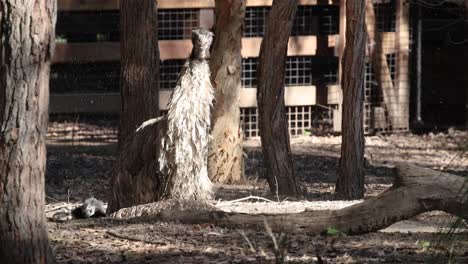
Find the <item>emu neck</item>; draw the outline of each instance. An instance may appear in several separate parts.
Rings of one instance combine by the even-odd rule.
[[[210,57],[210,52],[208,48],[203,48],[195,46],[192,51],[190,58],[190,59],[195,60],[208,60]]]

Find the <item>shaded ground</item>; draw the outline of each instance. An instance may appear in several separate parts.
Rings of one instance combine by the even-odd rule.
[[[271,263],[275,260],[272,240],[266,233],[244,230],[245,235],[241,235],[241,230],[231,230],[208,226],[117,221],[108,219],[76,220],[65,223],[49,223],[49,232],[59,263]],[[116,151],[117,125],[115,121],[92,121],[68,122],[63,121],[50,123],[48,142],[48,159],[46,181],[47,202],[66,201],[76,202],[91,196],[105,200],[108,192],[109,174]],[[460,175],[468,175],[468,156],[462,149],[467,149],[468,133],[452,130],[445,134],[374,136],[366,138],[366,197],[377,195],[391,185],[393,172],[392,167],[395,162],[409,162],[422,166],[451,172]],[[321,259],[330,263],[436,263],[429,259],[430,251],[424,241],[433,241],[434,235],[427,233],[379,233],[360,236],[330,237],[314,237],[296,236],[290,237],[287,263],[316,263]],[[292,146],[297,174],[305,184],[308,202],[332,200],[339,157],[340,138],[336,137],[312,137],[293,138]],[[217,200],[230,200],[252,195],[262,196],[272,200],[278,199],[270,195],[263,175],[262,160],[258,139],[245,143],[247,184],[231,186],[218,186]],[[445,213],[435,212],[421,215],[406,223],[420,228],[441,226],[449,220]],[[459,246],[460,263],[468,263],[468,242]],[[146,242],[131,241],[114,237],[107,231],[139,237]],[[405,231],[403,226],[394,226],[393,231]]]

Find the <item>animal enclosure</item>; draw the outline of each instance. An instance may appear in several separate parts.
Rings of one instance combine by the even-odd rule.
[[[120,56],[118,23],[119,19],[118,1],[88,1],[58,0],[59,10],[57,24],[57,44],[51,76],[51,97],[50,112],[54,114],[69,113],[100,114],[117,114],[120,108],[119,82]],[[285,67],[285,102],[287,109],[290,135],[299,135],[311,130],[340,131],[342,94],[339,82],[341,74],[340,63],[344,47],[346,20],[343,1],[300,0],[289,43],[288,57]],[[409,65],[408,61],[410,37],[409,30],[409,7],[396,1],[376,0],[373,6],[375,14],[375,26],[386,61],[377,74],[369,62],[366,67],[365,88],[365,116],[364,125],[365,133],[407,131],[409,127]],[[160,108],[164,111],[180,70],[191,49],[190,30],[199,27],[211,28],[214,22],[214,1],[203,0],[189,1],[178,1],[160,0],[158,12],[160,58]],[[265,29],[265,23],[272,1],[260,0],[248,0],[245,17],[244,36],[242,43],[242,87],[240,97],[241,117],[246,138],[259,136],[256,106],[257,65],[260,46]],[[384,75],[390,73],[390,78],[376,78],[376,74]],[[377,80],[388,80],[379,86]]]

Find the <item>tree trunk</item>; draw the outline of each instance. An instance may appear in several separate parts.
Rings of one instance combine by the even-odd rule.
[[[259,58],[257,96],[259,119],[259,127],[267,179],[272,193],[281,195],[296,196],[301,196],[301,192],[298,181],[294,173],[289,137],[284,98],[284,71],[289,37],[292,29],[293,21],[297,7],[297,1],[289,0],[274,0],[272,7],[267,19],[266,31],[261,45]]]
[[[215,104],[212,119],[213,127],[211,132],[212,138],[209,149],[208,174],[213,181],[225,183],[237,182],[241,180],[243,176],[243,165],[242,132],[240,126],[240,117],[239,100],[241,85],[242,59],[241,51],[242,45],[243,28],[245,13],[245,1],[239,0],[217,0],[215,7],[216,18],[215,33],[215,40],[210,65],[212,73],[212,79],[215,85]]]
[[[48,119],[49,77],[51,56],[53,52],[55,35],[56,7],[55,1],[49,0],[42,1],[22,0],[5,0],[0,2],[0,263],[54,263],[52,252],[49,244],[45,221],[44,178],[46,155],[45,139]]]
[[[158,170],[158,158],[162,134],[158,129],[163,129],[164,125],[156,124],[137,133],[134,132],[144,121],[159,116],[159,59],[157,13],[157,1],[151,0],[133,0],[131,1],[120,1],[121,61],[121,72],[120,85],[122,106],[119,131],[119,156],[112,171],[111,190],[108,211],[112,212],[120,208],[137,204],[155,201],[159,199],[158,191],[161,184],[160,179],[156,177]]]
[[[118,158],[114,164],[111,174],[112,174],[110,196],[108,200],[108,205],[107,212],[111,213],[123,208],[130,207],[136,205],[159,201],[162,197],[164,182],[163,176],[159,172],[159,164],[158,159],[161,149],[161,142],[167,127],[167,119],[163,119],[148,125],[129,136],[126,141],[121,147]]]
[[[468,220],[468,207],[464,202],[463,197],[468,191],[468,185],[463,177],[417,167],[412,165],[403,164],[397,166],[397,174],[393,186],[383,193],[377,196],[355,205],[338,210],[329,210],[309,211],[293,214],[262,214],[252,215],[241,213],[217,211],[188,211],[166,210],[154,216],[154,220],[165,221],[177,221],[182,223],[195,224],[209,223],[230,228],[243,228],[248,227],[259,230],[264,230],[266,221],[274,232],[285,232],[315,235],[326,232],[328,228],[334,228],[347,234],[360,234],[377,231],[387,227],[394,223],[411,218],[421,213],[436,210],[441,210]]]
[[[159,82],[159,60],[158,37],[157,1],[153,0],[133,0],[131,1],[120,1],[120,26],[121,38],[120,42],[121,48],[121,70],[120,81],[121,101],[122,105],[121,112],[119,132],[119,146],[121,146],[126,138],[134,132],[136,128],[146,120],[159,116],[159,96],[158,92]]]
[[[366,35],[364,29],[364,21],[365,17],[364,0],[357,0],[355,1],[346,1],[346,15],[347,19],[346,30],[346,44],[342,62],[343,72],[342,80],[343,98],[342,131],[342,137],[341,156],[339,168],[339,175],[335,190],[337,198],[350,200],[363,198],[365,190],[364,185],[364,145],[363,122],[363,103],[364,73],[365,53]]]
[[[468,84],[465,88],[465,128],[468,129]],[[466,0],[464,1],[465,13],[465,27],[467,33],[468,31],[468,0]],[[467,66],[468,63],[465,59],[465,65]],[[465,53],[465,58],[468,57]],[[468,69],[468,67],[465,68]]]

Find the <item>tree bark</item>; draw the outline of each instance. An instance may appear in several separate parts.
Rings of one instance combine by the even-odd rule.
[[[465,128],[468,129],[468,84],[465,88]],[[468,0],[466,0],[464,1],[465,13],[465,27],[467,33],[468,31]],[[465,60],[465,65],[468,64]],[[467,57],[466,53],[465,56],[466,57]]]
[[[292,29],[293,21],[297,7],[297,1],[289,0],[274,0],[272,7],[267,19],[266,31],[261,46],[259,59],[258,74],[257,98],[259,118],[259,127],[267,179],[272,193],[291,196],[301,196],[301,192],[298,181],[294,173],[284,99],[284,71],[289,37]]]
[[[239,0],[217,0],[215,6],[216,21],[215,30],[215,40],[210,65],[212,73],[212,79],[215,85],[215,103],[212,116],[212,121],[213,127],[211,132],[212,138],[209,149],[208,172],[210,179],[217,182],[226,183],[239,182],[243,177],[243,159],[242,140],[243,136],[240,126],[240,117],[239,100],[241,85],[242,59],[241,51],[242,45],[243,28],[245,13],[245,1]]]
[[[108,200],[108,204],[107,213],[111,213],[123,208],[162,200],[163,188],[165,180],[159,171],[159,164],[158,159],[161,149],[161,142],[167,127],[167,119],[162,119],[157,122],[148,125],[128,137],[126,141],[121,147],[118,158],[114,164],[111,174],[112,174],[110,196]]]
[[[120,26],[121,38],[120,42],[121,58],[121,68],[120,81],[121,101],[122,105],[121,112],[119,132],[119,146],[121,146],[126,138],[134,132],[136,128],[146,120],[157,117],[159,113],[159,59],[158,36],[157,1],[153,0],[134,0],[130,1],[120,1]]]
[[[45,137],[47,132],[50,64],[54,46],[56,14],[56,2],[51,0],[40,1],[26,0],[6,0],[0,2],[0,263],[50,263],[54,262],[46,228],[45,211],[44,177],[46,157]]]
[[[347,19],[346,30],[346,44],[342,62],[343,72],[342,80],[343,98],[342,131],[342,137],[341,156],[339,168],[339,175],[336,186],[335,194],[337,198],[350,200],[363,198],[365,190],[364,185],[364,144],[363,121],[363,100],[364,78],[365,52],[366,36],[364,28],[365,11],[364,6],[364,0],[346,1],[346,15]]]
[[[119,156],[112,170],[111,191],[109,200],[108,211],[112,212],[121,208],[138,204],[160,200],[160,178],[156,177],[159,169],[158,162],[161,140],[161,131],[165,126],[159,122],[136,133],[134,132],[144,121],[159,116],[159,59],[157,13],[157,1],[151,0],[133,0],[131,1],[120,1],[121,61],[121,72],[120,85],[122,105],[119,132]]]
[[[411,218],[421,213],[436,210],[441,210],[468,220],[468,208],[463,199],[468,190],[468,185],[463,177],[417,167],[413,165],[402,164],[397,166],[397,174],[393,186],[383,193],[358,204],[339,210],[329,210],[309,211],[293,214],[264,214],[252,215],[241,213],[235,213],[219,211],[189,211],[167,210],[152,217],[157,221],[176,221],[189,224],[196,224],[209,223],[230,228],[243,228],[247,227],[259,230],[264,230],[266,222],[274,232],[285,232],[315,235],[326,232],[328,228],[334,228],[347,234],[360,234],[378,231],[389,226],[394,223]]]

